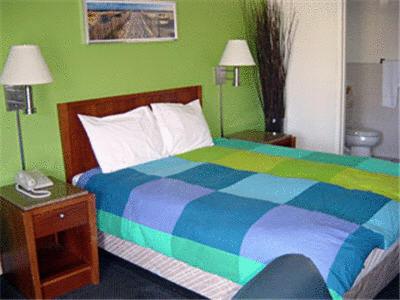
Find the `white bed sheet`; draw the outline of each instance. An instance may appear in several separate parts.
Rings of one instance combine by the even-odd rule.
[[[78,182],[80,177],[85,173],[83,172],[84,173],[80,173],[74,176],[73,175],[72,181],[72,185],[76,186]]]

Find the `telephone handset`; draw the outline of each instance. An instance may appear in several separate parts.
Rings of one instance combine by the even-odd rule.
[[[16,181],[16,190],[32,198],[44,198],[50,196],[51,192],[47,190],[38,190],[43,189],[52,186],[53,182],[47,177],[35,169],[31,171],[21,171],[17,174],[15,179]]]

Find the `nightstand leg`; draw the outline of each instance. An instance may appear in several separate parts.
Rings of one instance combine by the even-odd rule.
[[[99,284],[99,270],[98,255],[97,238],[96,215],[96,210],[94,196],[90,196],[92,197],[88,203],[89,226],[90,233],[91,247],[91,257],[92,261],[91,278],[93,284]]]
[[[296,137],[295,136],[291,136],[290,147],[292,148],[296,148]]]

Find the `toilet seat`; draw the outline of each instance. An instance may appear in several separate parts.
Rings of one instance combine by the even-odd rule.
[[[364,129],[350,129],[346,130],[346,135],[356,136],[363,137],[376,137],[380,136],[380,133],[377,131],[371,129],[367,129],[363,128]]]

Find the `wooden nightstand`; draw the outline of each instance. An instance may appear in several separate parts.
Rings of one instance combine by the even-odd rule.
[[[240,132],[227,136],[227,138],[232,139],[237,139],[255,142],[259,143],[270,144],[294,148],[296,147],[296,136],[280,133],[274,133],[252,130],[248,130]]]
[[[14,185],[5,186],[0,188],[0,200],[1,236],[0,251],[4,276],[28,298],[52,298],[90,283],[99,284],[99,278],[96,221],[95,210],[95,199],[94,195],[51,177],[55,185],[50,188],[52,196],[42,199],[32,199],[16,191]]]

